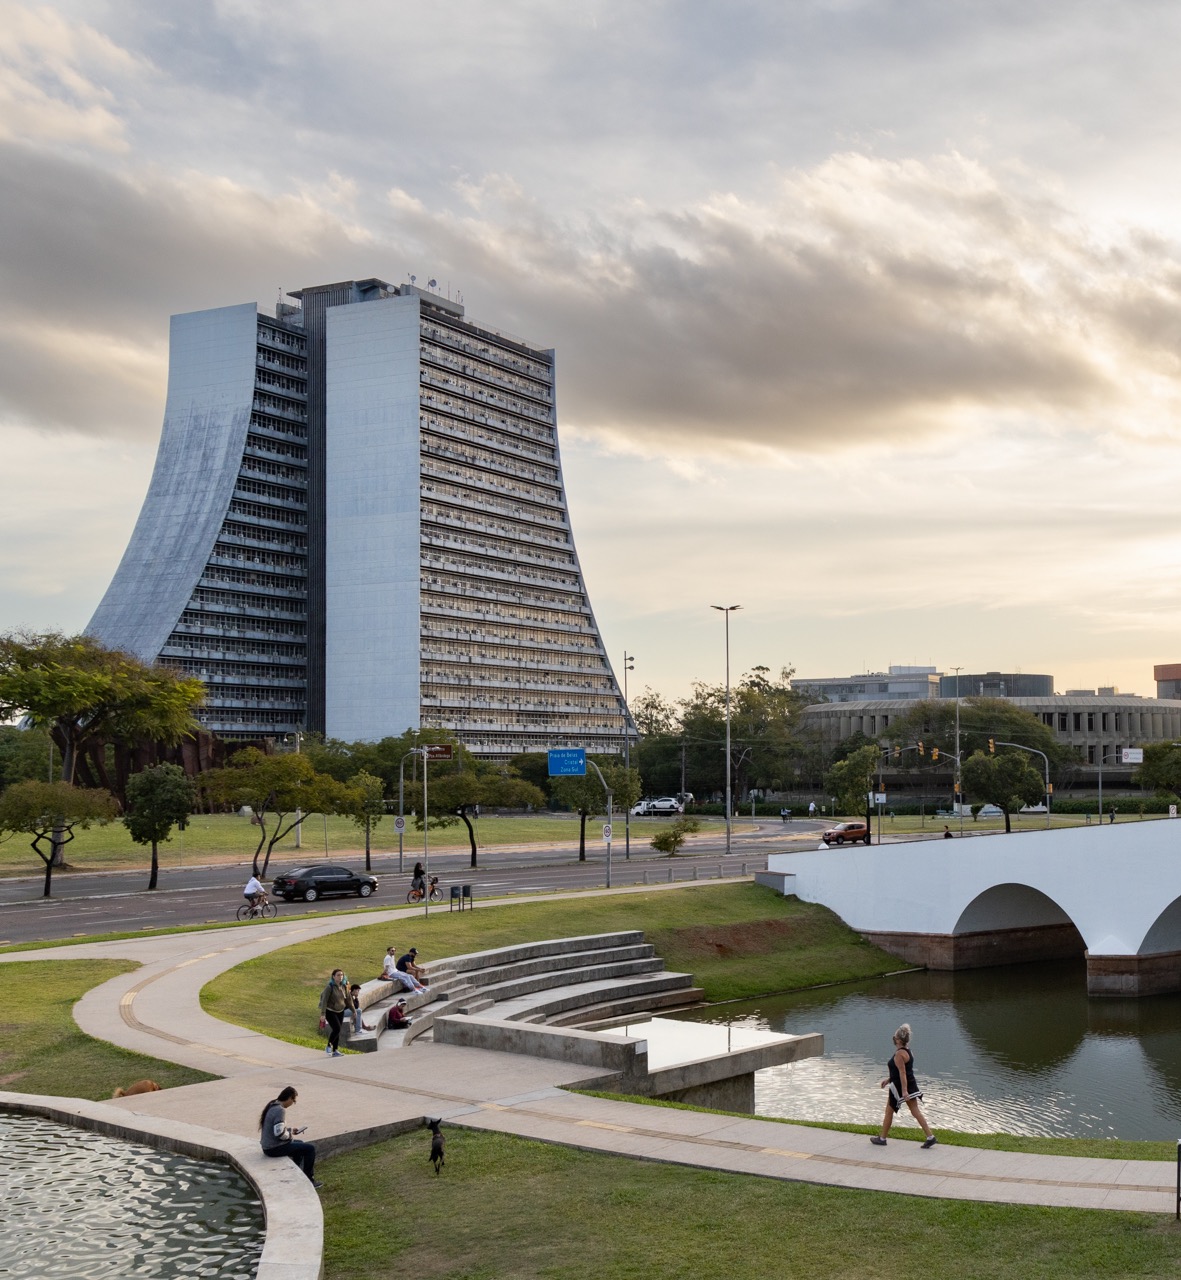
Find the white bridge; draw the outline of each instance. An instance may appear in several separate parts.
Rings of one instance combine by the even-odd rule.
[[[1135,996],[1181,991],[1181,821],[1147,821],[951,840],[935,839],[771,855],[761,881],[804,900],[823,904],[880,947],[911,962],[935,969],[972,968],[1085,954],[1089,994]]]

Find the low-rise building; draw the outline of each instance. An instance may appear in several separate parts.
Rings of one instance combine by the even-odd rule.
[[[795,690],[830,703],[844,703],[861,701],[917,700],[939,696],[939,673],[935,667],[892,665],[886,671],[843,677],[793,678],[792,686]]]

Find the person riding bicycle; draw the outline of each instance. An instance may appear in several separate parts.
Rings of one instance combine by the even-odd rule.
[[[412,875],[411,889],[426,892],[426,876],[425,869],[422,862],[418,860],[415,864]]]
[[[254,911],[267,900],[266,892],[264,887],[256,875],[252,873],[243,890],[243,896]]]

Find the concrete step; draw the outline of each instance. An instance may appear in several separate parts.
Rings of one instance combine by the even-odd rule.
[[[689,986],[665,992],[651,993],[602,1002],[552,1016],[548,1020],[551,1025],[576,1027],[583,1030],[609,1029],[623,1018],[644,1014],[656,1016],[662,1011],[705,1004],[705,994],[702,988]]]
[[[526,994],[515,1000],[498,1003],[493,1016],[506,1022],[524,1019],[543,1012],[550,1021],[562,1014],[613,1001],[632,999],[648,1002],[666,993],[692,989],[692,975],[662,972],[658,974],[642,975],[583,983]]]
[[[556,974],[563,971],[587,969],[596,965],[655,959],[655,949],[649,944],[637,944],[624,947],[599,947],[567,952],[560,955],[531,958],[464,972],[461,979],[471,987],[499,986],[509,981],[541,974]],[[432,973],[432,987],[436,983]]]

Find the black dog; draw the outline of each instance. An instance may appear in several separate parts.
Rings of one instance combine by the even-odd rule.
[[[437,1177],[445,1163],[444,1155],[445,1139],[441,1132],[441,1118],[432,1120],[428,1118],[425,1122],[432,1133],[431,1149],[429,1159],[435,1168]]]

